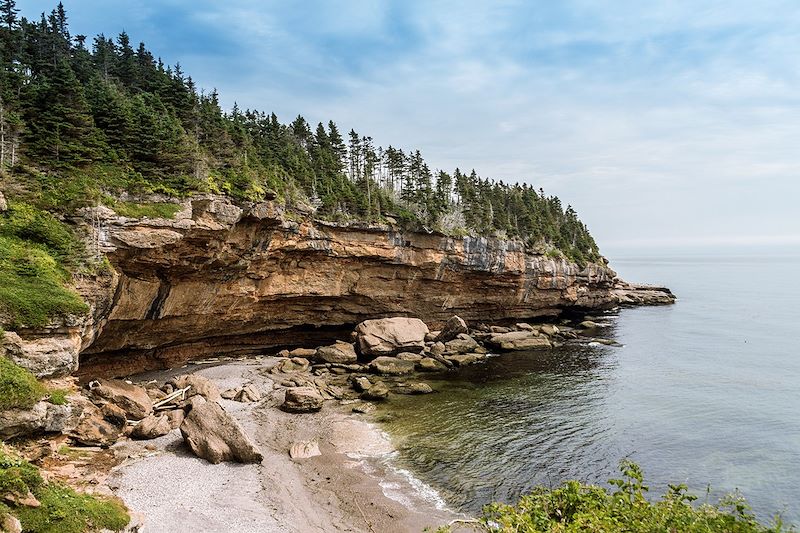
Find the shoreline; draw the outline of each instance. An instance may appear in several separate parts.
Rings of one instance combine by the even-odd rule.
[[[318,413],[288,414],[276,408],[282,401],[283,394],[265,372],[281,358],[263,357],[209,366],[150,373],[134,377],[138,380],[162,379],[188,371],[211,379],[222,389],[252,384],[265,392],[264,400],[251,404],[222,400],[223,407],[235,417],[260,448],[265,460],[259,465],[212,464],[193,455],[185,446],[177,429],[155,440],[122,442],[114,446],[117,452],[129,457],[112,470],[107,484],[143,522],[147,532],[204,531],[295,531],[299,532],[330,531],[375,532],[382,531],[421,531],[427,527],[433,529],[464,516],[449,509],[438,494],[411,473],[392,464],[396,452],[387,436],[379,427],[359,415],[347,413],[346,407],[327,402]],[[317,441],[322,455],[305,459],[291,459],[287,450],[296,441]]]

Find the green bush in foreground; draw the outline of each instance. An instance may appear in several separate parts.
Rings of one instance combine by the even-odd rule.
[[[41,504],[39,507],[14,506],[10,504],[0,503],[0,517],[9,513],[19,518],[25,532],[38,533],[79,533],[104,529],[117,531],[123,529],[129,521],[129,517],[122,503],[109,499],[85,494],[79,494],[69,487],[54,483],[45,484],[37,468],[26,461],[12,455],[0,446],[0,494],[12,493],[24,495],[31,491]]]
[[[11,361],[0,355],[0,411],[15,408],[26,408],[31,406],[44,396],[45,392],[44,388],[29,371],[15,364]]]
[[[770,527],[759,524],[742,497],[734,494],[724,498],[715,505],[708,504],[692,505],[696,497],[688,494],[686,485],[670,485],[669,492],[653,503],[644,497],[649,488],[644,485],[642,472],[639,465],[626,461],[621,464],[622,479],[610,480],[613,490],[570,481],[556,489],[537,488],[514,505],[492,504],[485,507],[483,515],[475,525],[476,529],[492,532],[534,533],[543,532],[571,533],[576,532],[619,532],[742,533],[795,531],[784,527],[778,518]],[[447,532],[450,528],[444,527],[440,532]]]

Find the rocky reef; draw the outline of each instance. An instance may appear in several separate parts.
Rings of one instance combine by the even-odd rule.
[[[72,322],[42,331],[20,332],[19,344],[35,342],[41,357],[59,362],[53,369],[43,360],[41,374],[74,372],[77,364],[51,343],[62,343],[74,359],[80,354],[80,367],[93,375],[124,375],[143,370],[168,367],[211,354],[253,354],[280,347],[320,343],[343,337],[361,320],[390,316],[413,316],[437,328],[455,313],[471,323],[513,321],[556,316],[566,311],[590,311],[628,304],[670,303],[675,299],[667,289],[624,284],[607,265],[590,263],[583,268],[565,259],[530,252],[518,241],[403,231],[395,225],[346,225],[314,220],[310,212],[286,211],[277,202],[235,203],[225,197],[205,195],[182,201],[181,209],[173,219],[126,218],[105,207],[84,209],[73,221],[85,228],[93,252],[107,256],[114,272],[93,280],[81,280],[79,290],[92,307],[92,315],[82,323]]]

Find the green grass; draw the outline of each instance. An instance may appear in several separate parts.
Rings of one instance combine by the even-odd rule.
[[[31,491],[41,504],[39,507],[14,506],[10,504],[0,504],[0,517],[6,512],[15,515],[22,523],[23,531],[33,533],[78,533],[107,529],[118,531],[124,528],[130,519],[124,506],[116,500],[85,494],[81,494],[69,487],[55,483],[45,484],[37,468],[26,461],[13,455],[0,445],[0,494],[13,493],[24,495]]]
[[[158,218],[173,219],[181,207],[179,204],[167,202],[159,203],[144,203],[122,202],[115,202],[112,207],[118,215],[133,218]]]
[[[48,402],[54,405],[67,405],[68,401],[67,397],[68,391],[64,389],[52,389],[48,391]]]
[[[4,357],[0,356],[0,411],[15,408],[26,408],[30,407],[43,397],[46,392],[44,388],[29,371],[15,364]]]
[[[742,497],[736,494],[727,496],[715,504],[706,503],[694,505],[696,497],[689,494],[686,485],[670,485],[668,493],[655,502],[645,498],[648,488],[643,483],[643,474],[638,465],[626,461],[621,464],[622,479],[609,480],[614,490],[570,481],[556,489],[537,488],[514,505],[492,504],[486,507],[482,517],[474,524],[478,531],[528,533],[551,532],[555,533],[604,532],[654,533],[658,532],[703,533],[760,533],[789,531],[777,517],[770,526],[759,524]],[[444,526],[439,532],[446,532],[450,529]]]

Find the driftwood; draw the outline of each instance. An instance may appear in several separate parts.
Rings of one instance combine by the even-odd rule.
[[[153,403],[153,410],[164,409],[171,409],[175,407],[175,406],[169,404],[180,397],[181,400],[185,399],[185,393],[192,387],[190,386],[184,387],[186,388],[176,390],[157,402]]]

